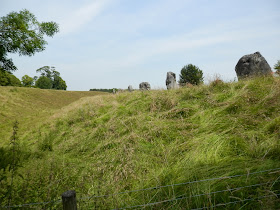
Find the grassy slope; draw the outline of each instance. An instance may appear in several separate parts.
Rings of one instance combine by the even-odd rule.
[[[80,197],[91,195],[99,195],[143,188],[239,174],[280,167],[280,105],[280,80],[276,78],[260,78],[255,80],[233,83],[213,82],[210,86],[190,87],[177,90],[124,93],[117,95],[98,96],[93,98],[85,98],[62,110],[51,118],[52,122],[30,131],[20,139],[22,150],[18,153],[26,159],[17,171],[23,178],[15,177],[14,182],[14,204],[57,199],[64,190],[75,189]],[[195,208],[240,200],[253,197],[279,193],[279,171],[275,173],[267,173],[198,183],[137,192],[110,197],[90,199],[78,203],[85,209],[94,207],[105,208],[114,208],[159,201],[176,197],[201,194],[243,186],[269,182],[268,184],[227,192],[163,203],[152,207],[159,208]],[[260,202],[240,203],[226,206],[230,209],[240,207],[251,208],[279,208],[279,201],[268,197]],[[2,190],[9,184],[3,182]],[[6,203],[5,197],[2,197],[2,204]]]
[[[85,91],[71,91],[49,90],[44,90],[32,88],[12,87],[8,87],[0,86],[0,131],[0,146],[7,142],[11,135],[13,123],[18,119],[20,126],[20,134],[22,134],[46,120],[60,109],[65,106],[83,97],[99,95],[104,93],[99,92]]]

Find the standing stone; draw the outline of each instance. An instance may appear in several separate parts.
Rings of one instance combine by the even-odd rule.
[[[130,84],[128,87],[128,91],[131,92],[133,91],[133,88]]]
[[[174,89],[178,88],[178,86],[176,82],[176,74],[172,72],[167,72],[166,85],[168,90],[169,89]]]
[[[139,89],[142,90],[150,90],[151,88],[150,84],[147,82],[143,82],[139,84]]]
[[[239,60],[235,68],[235,69],[238,79],[242,79],[248,77],[257,76],[270,75],[273,73],[272,72],[271,68],[265,59],[260,53],[261,52],[254,52],[256,53],[252,54],[245,55],[239,59]]]

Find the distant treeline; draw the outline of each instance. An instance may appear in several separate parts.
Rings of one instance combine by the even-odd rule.
[[[113,93],[113,90],[117,91],[119,89],[113,88],[115,89],[91,89],[88,91],[95,91],[106,92]]]

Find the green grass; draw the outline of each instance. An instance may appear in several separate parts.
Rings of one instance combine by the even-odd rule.
[[[100,92],[86,91],[72,91],[50,90],[45,90],[33,88],[14,87],[0,86],[0,146],[7,143],[11,134],[12,130],[12,126],[15,120],[19,121],[21,129],[20,130],[20,135],[24,135],[27,131],[31,130],[34,126],[36,127],[40,125],[45,121],[49,119],[54,113],[60,112],[59,110],[83,97],[93,96],[103,94],[105,94]]]
[[[271,195],[279,193],[279,180],[280,172],[258,174],[162,188],[104,197],[81,200],[79,198],[94,195],[110,194],[137,189],[168,185],[198,180],[242,174],[280,167],[280,79],[270,77],[231,83],[215,81],[208,85],[189,87],[169,91],[157,90],[146,92],[134,92],[83,98],[63,108],[53,105],[51,115],[44,115],[47,122],[23,132],[19,137],[18,159],[21,163],[14,178],[12,203],[17,204],[33,202],[40,202],[59,199],[62,192],[71,189],[76,189],[80,208],[85,209],[97,208],[105,209],[126,207],[181,197],[186,198],[150,206],[148,209],[187,209],[212,206],[218,204]],[[279,199],[268,197],[259,201],[238,203],[226,206],[227,209],[279,209]],[[2,170],[2,177],[6,176],[1,183],[0,197],[1,205],[7,205],[7,192],[12,172]],[[261,183],[267,184],[232,191],[192,197],[191,196],[245,186],[255,185]],[[2,148],[4,155],[2,161],[8,168],[10,151],[7,145]],[[54,204],[53,208],[61,208],[60,204]],[[13,134],[5,134],[6,140]],[[36,123],[41,120],[34,117]],[[22,123],[19,128],[26,126]]]

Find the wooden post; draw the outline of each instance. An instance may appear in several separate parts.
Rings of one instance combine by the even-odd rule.
[[[67,191],[62,194],[62,200],[63,206],[63,210],[77,210],[76,196],[76,192],[73,190],[69,190],[71,191]]]

